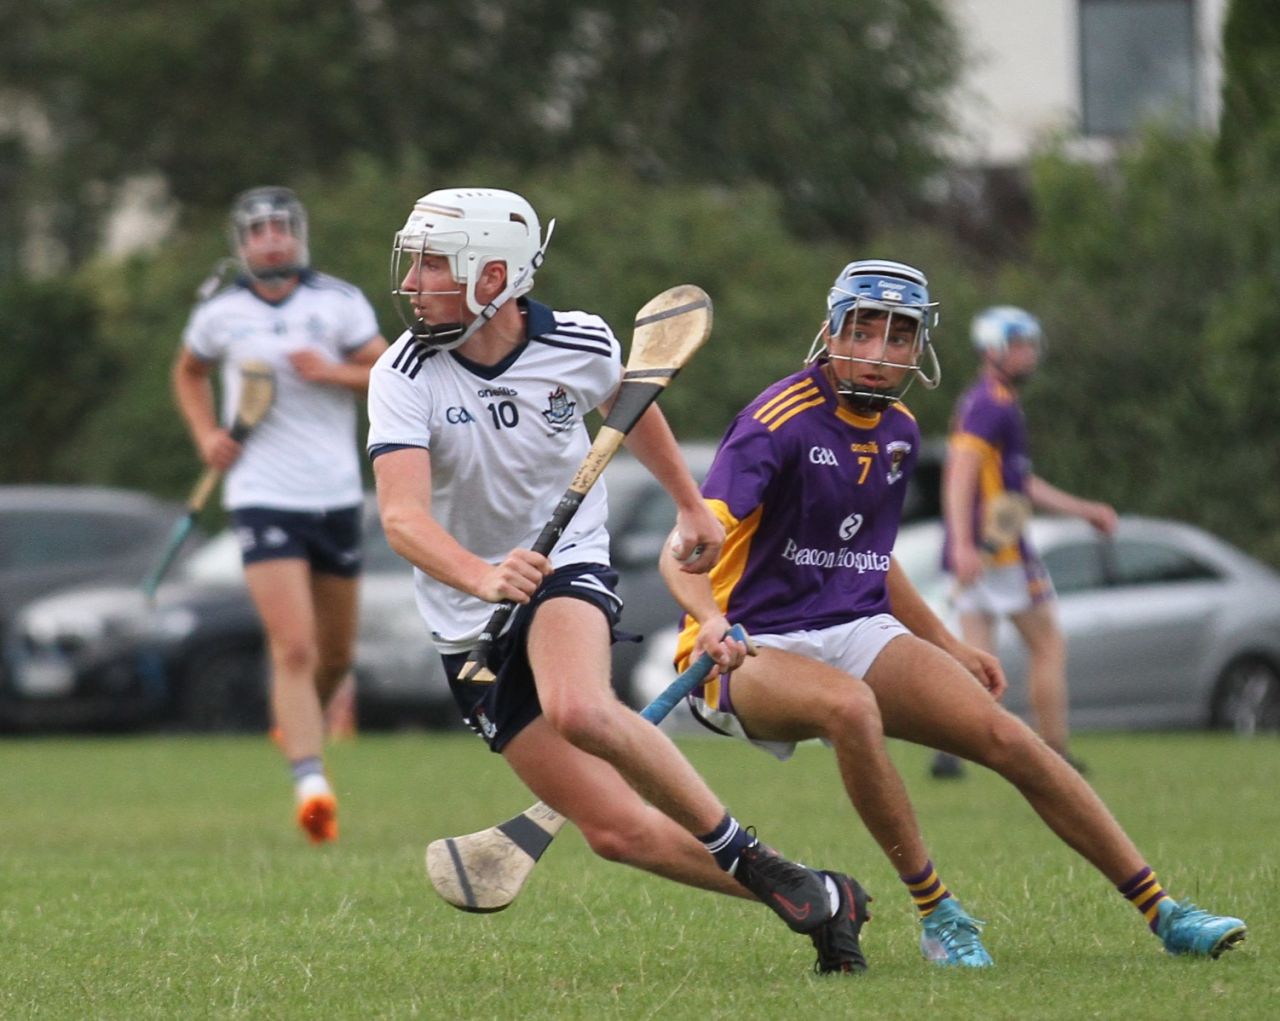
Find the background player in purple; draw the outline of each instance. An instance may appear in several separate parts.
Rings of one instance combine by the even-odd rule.
[[[1245,937],[1240,919],[1214,916],[1168,896],[1145,860],[1085,780],[1023,722],[997,704],[1006,682],[993,655],[956,640],[923,601],[892,556],[906,482],[921,441],[916,423],[899,398],[915,376],[934,386],[940,375],[928,334],[934,311],[923,273],[900,263],[865,259],[845,266],[829,293],[827,318],[811,349],[807,368],[770,386],[734,420],[722,442],[702,492],[727,532],[720,560],[707,576],[681,572],[674,543],[660,558],[664,578],[687,613],[677,650],[677,665],[714,646],[731,620],[744,625],[762,649],[750,660],[737,648],[720,675],[689,697],[693,714],[717,732],[744,738],[785,760],[797,741],[819,737],[831,746],[849,799],[912,895],[921,921],[921,949],[928,959],[947,966],[984,967],[993,963],[979,937],[979,926],[954,899],[932,864],[902,781],[885,752],[885,735],[942,749],[986,765],[1012,782],[1051,829],[1100,871],[1139,909],[1169,952],[1216,956]]]
[[[997,620],[1004,615],[1013,623],[1028,651],[1028,690],[1036,728],[1045,741],[1082,772],[1083,764],[1068,755],[1068,709],[1065,642],[1057,618],[1055,593],[1048,574],[1025,534],[1004,544],[984,543],[982,525],[994,503],[1012,498],[1027,507],[1083,518],[1105,536],[1115,532],[1116,511],[1106,503],[1084,500],[1057,488],[1033,473],[1025,421],[1016,390],[1033,374],[1043,349],[1043,335],[1038,319],[1018,307],[1000,306],[984,310],[972,322],[971,339],[983,362],[978,379],[958,401],[952,422],[943,490],[945,528],[944,567],[955,577],[955,604],[962,636],[970,644],[994,653]],[[962,775],[961,760],[943,753],[935,757],[930,771],[939,778]]]

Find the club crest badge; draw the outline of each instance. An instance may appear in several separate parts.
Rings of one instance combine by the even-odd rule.
[[[906,441],[894,441],[886,444],[886,452],[889,457],[889,470],[886,476],[887,483],[894,484],[903,477],[902,465],[912,448],[911,444]]]
[[[576,402],[569,400],[562,385],[548,395],[548,408],[540,412],[554,432],[563,432],[573,427],[575,419]]]

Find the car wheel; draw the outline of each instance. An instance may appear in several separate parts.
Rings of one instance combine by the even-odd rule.
[[[1273,664],[1259,657],[1251,656],[1233,661],[1222,673],[1217,686],[1213,709],[1213,725],[1244,735],[1280,730],[1280,673]]]
[[[197,651],[189,661],[184,683],[178,697],[177,714],[182,725],[193,731],[265,731],[268,725],[267,673],[265,659],[260,649],[241,648],[215,651]]]

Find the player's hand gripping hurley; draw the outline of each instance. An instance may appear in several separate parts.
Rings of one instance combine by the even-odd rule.
[[[541,801],[522,812],[497,826],[463,836],[434,840],[427,846],[425,862],[428,878],[441,898],[461,910],[479,913],[494,913],[511,905],[535,866],[567,819]],[[715,665],[710,655],[703,653],[640,713],[655,726],[691,691],[703,683]],[[745,630],[735,623],[726,635],[747,644],[750,655],[757,652]]]
[[[235,420],[228,434],[238,443],[243,442],[269,411],[275,396],[274,372],[269,364],[263,361],[251,360],[240,364],[241,387]],[[187,500],[187,511],[175,524],[159,559],[141,585],[148,600],[153,599],[159,585],[194,526],[197,518],[220,481],[223,472],[209,466],[202,474]]]
[[[584,499],[637,421],[711,334],[712,304],[705,291],[693,285],[678,285],[654,297],[639,310],[635,320],[631,348],[621,384],[610,411],[575,476],[531,550],[548,556]],[[503,601],[493,612],[460,674],[461,680],[490,684],[496,678],[487,665],[489,651],[516,608],[515,602]]]

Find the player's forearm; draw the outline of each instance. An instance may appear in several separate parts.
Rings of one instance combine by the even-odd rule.
[[[213,392],[207,375],[191,372],[180,360],[174,367],[171,377],[172,389],[176,406],[197,448],[202,446],[204,438],[219,427],[214,405]]]
[[[977,490],[978,463],[975,455],[968,451],[959,451],[950,453],[944,476],[943,501],[944,520],[953,543],[959,546],[974,547],[976,543],[973,527],[973,511]]]
[[[1092,501],[1084,500],[1056,487],[1037,476],[1029,476],[1026,494],[1036,508],[1054,513],[1072,516],[1085,516]]]
[[[682,609],[701,625],[710,619],[722,616],[723,612],[716,602],[708,576],[703,574],[690,574],[683,571],[665,543],[659,558],[659,570],[673,596]]]
[[[435,580],[478,597],[481,583],[491,565],[462,546],[425,510],[415,505],[391,505],[382,506],[381,518],[388,543],[394,551]]]
[[[379,333],[351,354],[340,366],[334,381],[339,385],[361,394],[368,392],[371,368],[388,346],[384,338]]]
[[[371,366],[347,362],[334,364],[330,372],[329,383],[351,390],[356,393],[366,393],[368,389]]]

